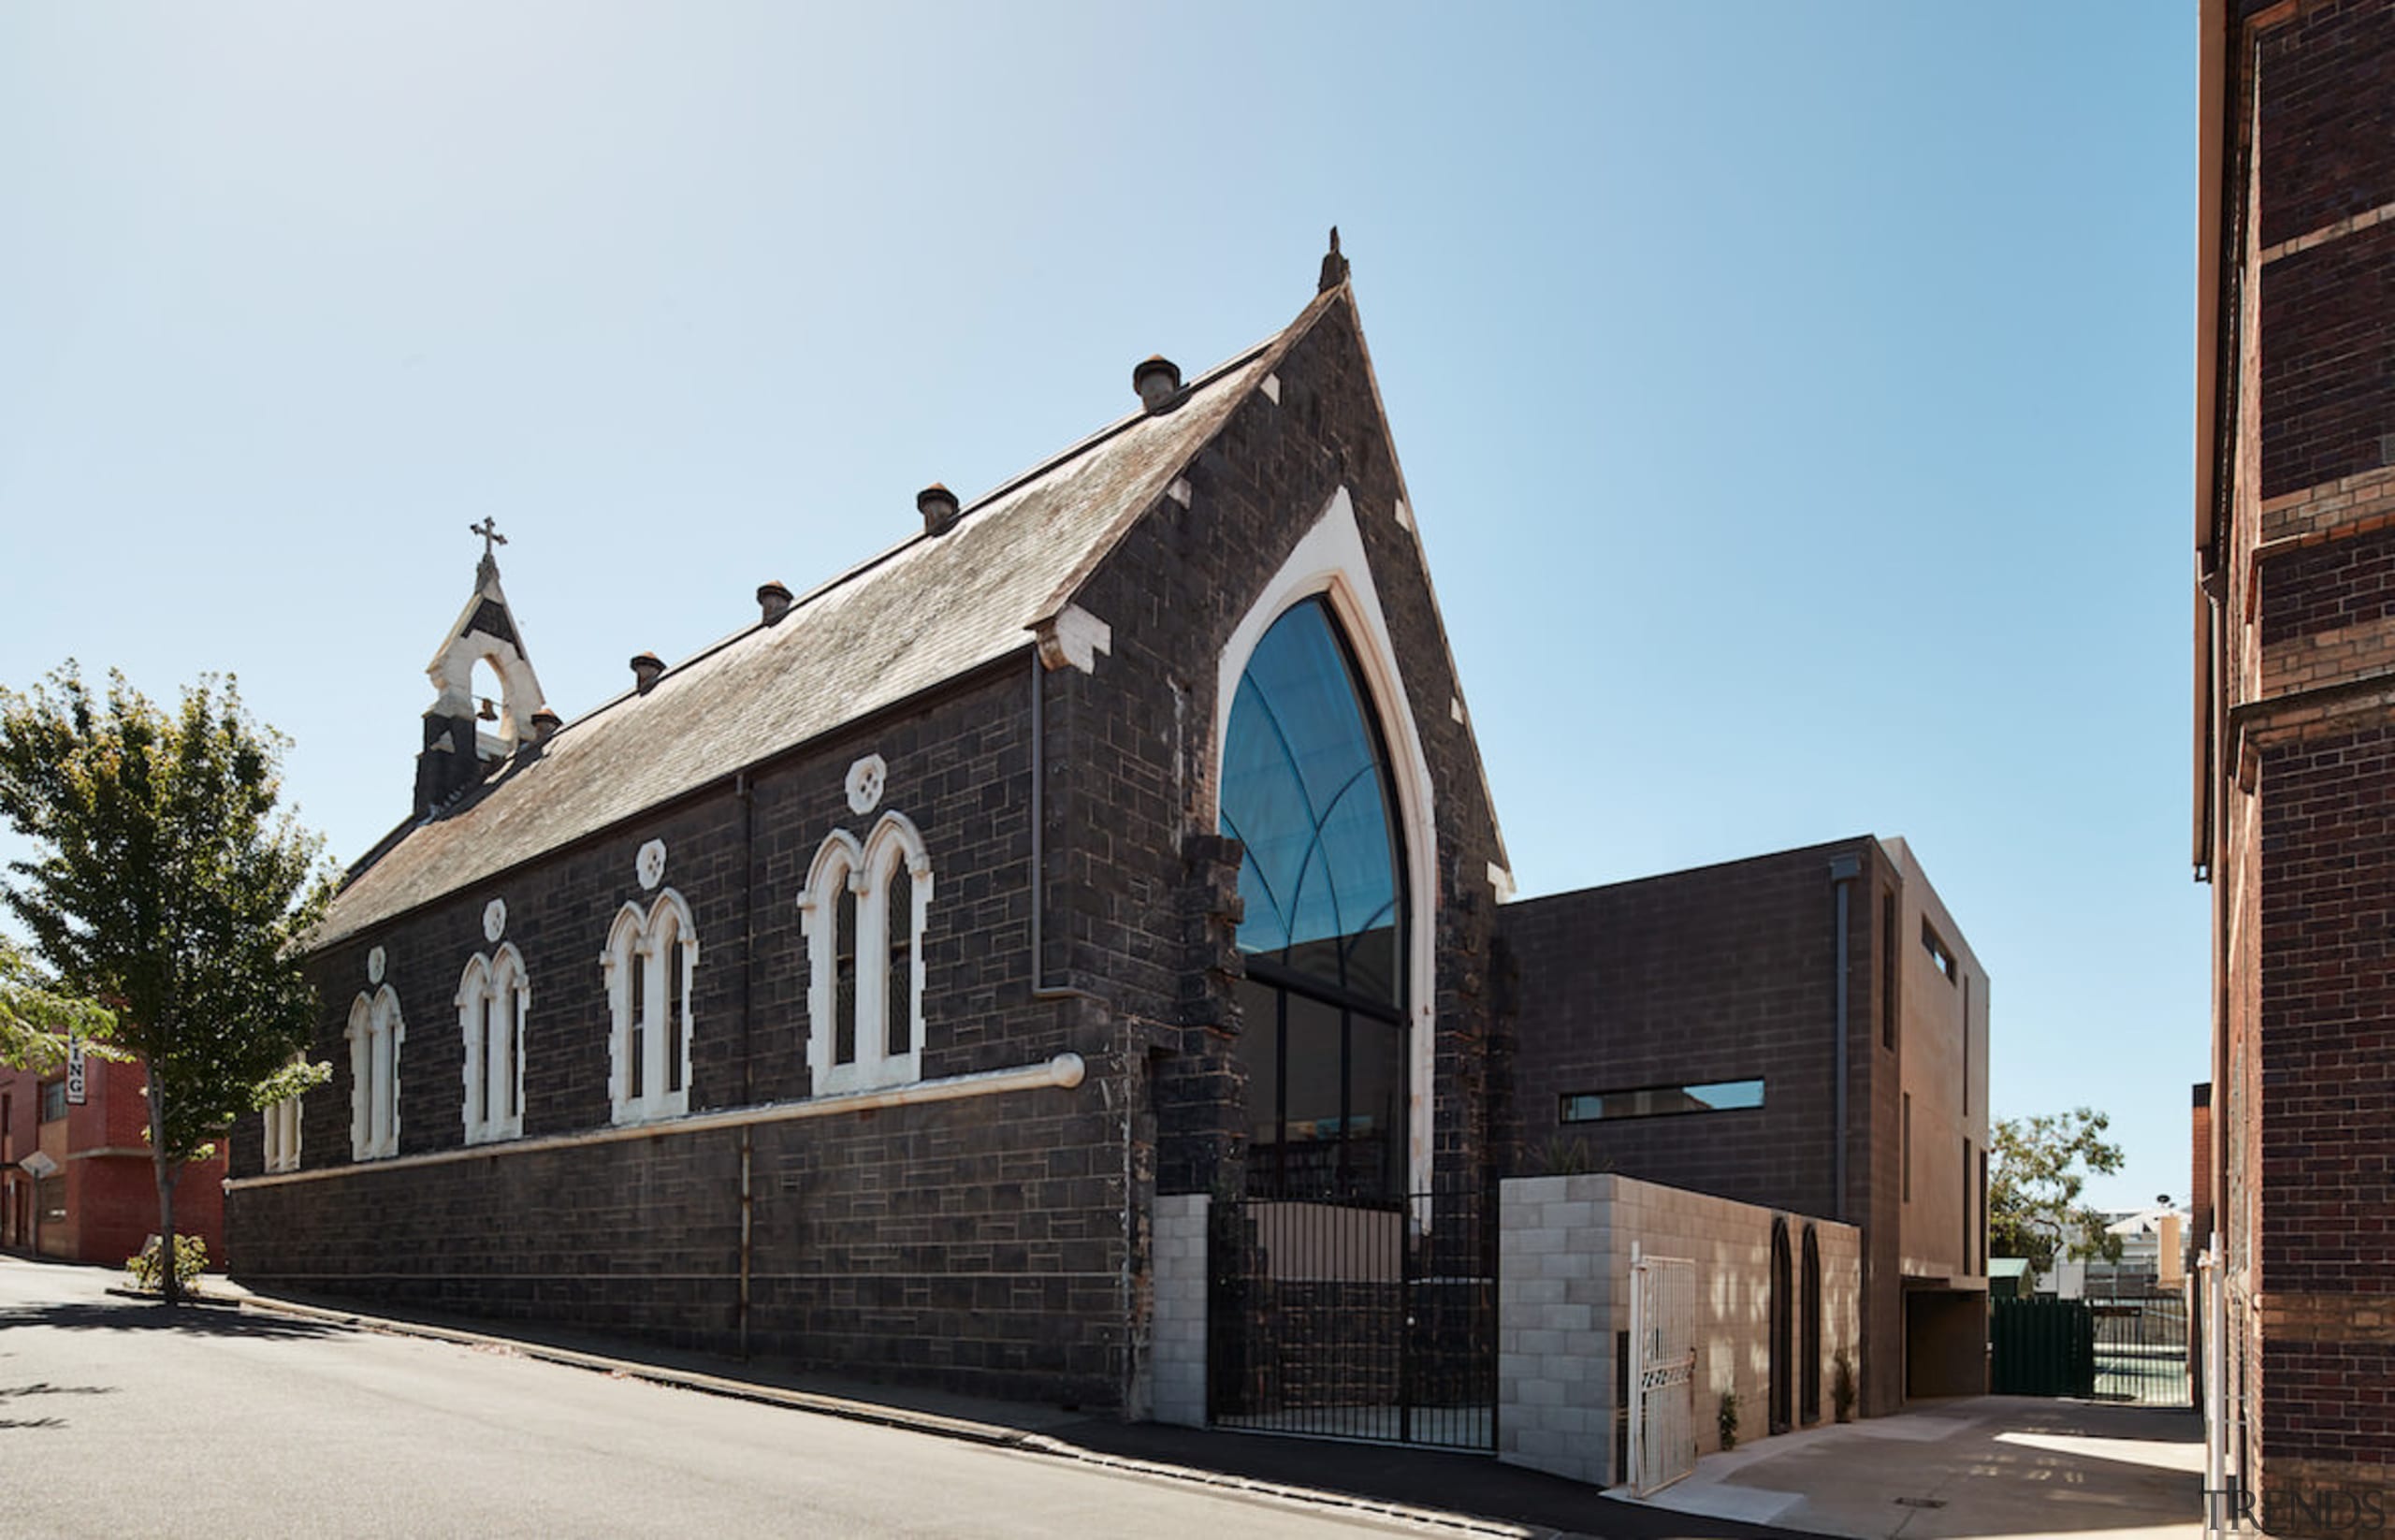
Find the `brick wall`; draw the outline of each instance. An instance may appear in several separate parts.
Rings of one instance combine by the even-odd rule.
[[[0,1155],[10,1168],[40,1147],[60,1162],[67,1215],[64,1224],[41,1225],[38,1240],[40,1253],[113,1266],[135,1253],[158,1226],[157,1186],[146,1138],[146,1072],[139,1064],[91,1059],[87,1061],[87,1099],[45,1130],[39,1121],[41,1082],[62,1079],[63,1068],[45,1077],[14,1070],[0,1071],[0,1097],[11,1100],[9,1148]],[[227,1165],[221,1150],[210,1159],[186,1164],[177,1179],[176,1200],[179,1232],[201,1238],[214,1268],[225,1257],[222,1183]],[[14,1214],[0,1214],[0,1234],[18,1249],[35,1250],[33,1177],[12,1170],[9,1189],[24,1188]]]
[[[1825,1216],[1840,1207],[1835,1187],[1836,938],[1832,857],[1865,854],[1869,842],[1849,842],[1510,904],[1502,911],[1502,931],[1520,980],[1514,1082],[1521,1146],[1517,1170],[1539,1170],[1555,1144],[1580,1145],[1598,1166],[1749,1202]],[[1572,1094],[1754,1079],[1767,1082],[1763,1108],[1615,1122],[1562,1123],[1560,1097]],[[1850,1001],[1851,1068],[1865,1073],[1880,1044],[1876,999],[1876,887],[1858,881],[1850,901],[1850,955],[1859,991]],[[1859,1199],[1865,1172],[1850,1170],[1850,1204]],[[1857,1096],[1849,1114],[1861,1124],[1869,1111]]]
[[[2206,51],[2227,93],[2226,123],[2256,125],[2253,143],[2230,132],[2222,161],[2224,290],[2243,384],[2219,431],[2232,451],[2229,523],[2211,535],[2203,561],[2220,574],[2208,643],[2225,658],[2219,735],[2206,754],[2217,953],[2223,969],[2209,1103],[2196,1109],[2197,1199],[2225,1237],[2233,1319],[2228,1373],[2246,1414],[2232,1451],[2247,1487],[2260,1490],[2272,1533],[2316,1533],[2313,1520],[2270,1496],[2285,1483],[2385,1489],[2395,1484],[2385,1403],[2392,1248],[2373,1217],[2390,1206],[2395,1023],[2382,943],[2395,890],[2384,799],[2395,719],[2395,7],[2329,0],[2242,1]]]
[[[806,1365],[928,1378],[989,1393],[1117,1404],[1125,1375],[1123,1118],[1107,1109],[1139,1094],[1145,1061],[1119,1053],[1109,1021],[1076,1002],[1031,998],[1027,657],[958,687],[904,718],[864,726],[326,952],[313,964],[326,1006],[316,1050],[335,1074],[305,1101],[303,1168],[347,1165],[351,1074],[343,1033],[370,949],[380,944],[408,1022],[399,1079],[402,1156],[462,1145],[463,1039],[452,1001],[490,896],[508,901],[507,938],[524,953],[532,995],[525,1039],[525,1136],[558,1135],[607,1126],[610,1016],[598,957],[617,907],[640,899],[634,852],[654,836],[669,850],[663,880],[689,903],[701,952],[692,989],[691,1111],[806,1098],[806,951],[797,901],[817,850],[835,827],[861,835],[884,807],[903,811],[922,831],[936,870],[924,943],[925,1079],[1031,1065],[1073,1049],[1091,1064],[1085,1085],[754,1129],[749,1350]],[[737,1131],[723,1131],[236,1190],[232,1208],[243,1275],[262,1286],[558,1321],[727,1351],[740,1346]],[[869,751],[889,762],[882,808],[860,818],[846,804],[847,766]],[[256,1120],[237,1143],[237,1175],[261,1170]]]
[[[1060,819],[1087,813],[1054,875],[1089,895],[1068,913],[1075,983],[1103,989],[1145,1018],[1169,1024],[1180,1052],[1161,1068],[1159,1094],[1161,1191],[1240,1191],[1244,1120],[1219,1114],[1244,1102],[1234,1049],[1240,1015],[1230,991],[1237,863],[1214,837],[1216,661],[1285,559],[1343,486],[1348,492],[1408,699],[1383,706],[1409,714],[1431,772],[1438,862],[1434,892],[1409,896],[1435,912],[1434,1157],[1437,1182],[1473,1181],[1487,1170],[1501,1086],[1492,1075],[1488,956],[1496,908],[1488,868],[1502,859],[1475,743],[1455,708],[1462,694],[1429,579],[1352,310],[1336,303],[1280,362],[1280,400],[1259,393],[1239,408],[1188,472],[1190,505],[1164,499],[1099,571],[1082,602],[1114,629],[1114,654],[1093,678],[1060,676],[1089,763],[1056,766]]]
[[[1904,1401],[1904,1276],[1975,1277],[1976,1259],[1956,1255],[1973,1211],[1961,1213],[1961,1138],[1985,1148],[1986,987],[1958,927],[1888,849],[1868,837],[1514,904],[1502,910],[1502,935],[1513,974],[1512,1170],[1608,1170],[1758,1205],[1857,1223],[1865,1237],[1862,1411],[1876,1417]],[[1560,1118],[1563,1095],[1755,1079],[1766,1082],[1763,1108],[1567,1125]],[[1836,908],[1829,864],[1841,855],[1858,861],[1849,890],[1847,1184],[1842,1206],[1836,1184]],[[1962,1036],[1963,988],[1940,974],[1918,941],[1923,915],[1930,914],[1973,982],[1971,1038]],[[1915,1203],[1904,1199],[1903,1097],[1914,1088]]]
[[[2262,986],[2260,1033],[2265,1105],[2260,1153],[2270,1191],[2259,1217],[2262,1258],[2271,1292],[2395,1295],[2395,1234],[2372,1216],[2384,1214],[2390,1199],[2388,1159],[2395,1155],[2395,964],[2384,943],[2395,918],[2395,874],[2387,859],[2395,835],[2384,792],[2395,780],[2395,729],[2375,725],[2275,746],[2263,753]]]
[[[752,1127],[750,1298],[739,1300],[739,1131],[721,1130],[236,1186],[231,1213],[244,1277],[261,1286],[548,1320],[999,1395],[1144,1410],[1153,1303],[1149,1228],[1155,1194],[1239,1190],[1245,1115],[1231,995],[1238,851],[1213,832],[1215,659],[1270,576],[1340,487],[1349,490],[1433,781],[1440,861],[1435,892],[1414,895],[1436,914],[1436,1144],[1442,1174],[1479,1175],[1488,1144],[1488,869],[1501,855],[1471,734],[1450,709],[1459,695],[1351,312],[1333,304],[1280,363],[1280,400],[1252,397],[1188,470],[1189,502],[1161,499],[1096,569],[1079,601],[1113,632],[1094,672],[1038,672],[1028,651],[875,720],[862,723],[327,949],[312,961],[325,1005],[315,1051],[335,1071],[304,1103],[303,1171],[349,1165],[351,1073],[343,1030],[377,945],[405,1011],[399,1143],[402,1159],[462,1146],[463,1042],[453,997],[495,896],[530,975],[523,1135],[532,1140],[607,1126],[610,1012],[598,958],[617,907],[640,899],[633,855],[651,837],[668,848],[664,881],[689,902],[698,940],[689,1108],[694,1112],[806,1098],[808,960],[796,901],[817,850],[835,828],[869,829],[846,805],[845,771],[868,751],[888,761],[884,802],[920,828],[936,874],[924,945],[924,1078],[1034,1065],[1068,1049],[1088,1062],[1084,1085]],[[261,1176],[259,1121],[246,1119],[235,1146],[237,1177]],[[1034,711],[1045,776],[1033,796]]]
[[[2260,243],[2266,250],[2395,201],[2395,8],[2367,3],[2319,4],[2315,0],[2290,24],[2269,27],[2258,34],[2260,157],[2266,175],[2260,211]]]

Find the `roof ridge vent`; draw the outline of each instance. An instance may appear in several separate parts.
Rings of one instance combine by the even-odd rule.
[[[917,500],[918,512],[922,515],[926,534],[935,537],[943,535],[955,526],[960,516],[960,505],[958,498],[941,483],[936,482],[918,493]]]
[[[1183,378],[1180,367],[1161,355],[1153,355],[1134,367],[1133,385],[1149,414],[1162,414],[1179,401],[1182,394]]]
[[[634,674],[636,692],[642,696],[649,693],[665,670],[665,665],[654,652],[645,652],[632,656],[629,664]]]

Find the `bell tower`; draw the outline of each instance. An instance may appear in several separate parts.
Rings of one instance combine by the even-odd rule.
[[[527,744],[542,742],[553,721],[501,588],[494,547],[507,543],[489,517],[469,528],[486,542],[473,590],[426,671],[438,694],[424,718],[424,746],[417,762],[414,807],[419,820],[435,815]],[[500,701],[475,698],[473,673],[478,663],[489,663],[501,684]]]

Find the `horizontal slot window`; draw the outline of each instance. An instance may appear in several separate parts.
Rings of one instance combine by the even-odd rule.
[[[1670,1085],[1621,1091],[1567,1094],[1561,1097],[1560,1120],[1567,1123],[1603,1121],[1760,1108],[1764,1104],[1764,1081],[1753,1079],[1689,1085]]]

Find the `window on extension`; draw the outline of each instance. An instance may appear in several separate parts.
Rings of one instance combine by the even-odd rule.
[[[1560,1120],[1567,1123],[1602,1121],[1758,1109],[1764,1105],[1765,1081],[1756,1078],[1737,1081],[1646,1087],[1627,1090],[1567,1094],[1561,1097]]]
[[[1922,924],[1921,937],[1922,943],[1941,973],[1952,983],[1958,979],[1959,966],[1952,951],[1925,919]]]

